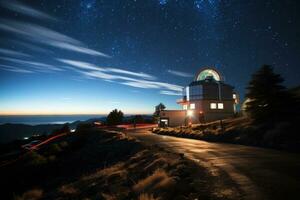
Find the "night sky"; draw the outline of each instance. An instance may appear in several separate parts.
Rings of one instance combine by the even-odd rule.
[[[234,0],[115,0],[32,0],[22,1],[2,0],[0,6],[0,114],[59,114],[106,113],[115,108],[123,110],[126,114],[137,113],[152,113],[155,105],[162,101],[169,109],[180,108],[176,103],[182,87],[189,84],[198,70],[205,66],[213,66],[221,72],[227,83],[232,84],[243,99],[246,87],[252,74],[263,64],[272,64],[276,72],[281,74],[285,80],[285,85],[289,87],[300,85],[300,2],[288,0]]]

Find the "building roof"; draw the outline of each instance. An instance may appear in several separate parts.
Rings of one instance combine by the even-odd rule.
[[[219,72],[215,69],[211,67],[205,67],[207,68],[202,68],[196,75],[194,79],[194,81],[198,81],[207,80],[205,79],[210,78],[216,81],[222,81],[222,77],[220,73],[221,72]]]
[[[207,80],[194,81],[189,84],[189,86],[203,85],[207,85],[211,84],[209,85],[215,84],[217,85],[218,84],[226,86],[233,88],[234,88],[234,87],[230,85],[220,81],[210,80],[212,79],[205,79]]]

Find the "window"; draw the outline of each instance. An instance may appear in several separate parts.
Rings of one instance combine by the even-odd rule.
[[[210,103],[210,109],[216,109],[217,107],[216,103]]]
[[[218,103],[218,109],[224,109],[224,107],[223,103]]]
[[[190,104],[190,109],[195,109],[195,103],[191,103],[193,104]]]
[[[187,105],[183,105],[183,110],[187,110]]]
[[[236,99],[236,94],[233,94],[233,99]]]

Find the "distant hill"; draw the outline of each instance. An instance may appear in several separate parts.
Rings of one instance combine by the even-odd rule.
[[[33,135],[34,134],[40,134],[38,135],[46,134],[50,134],[53,130],[58,129],[59,129],[64,125],[62,124],[46,124],[34,125],[20,124],[16,124],[6,123],[8,124],[4,124],[0,125],[0,143],[5,143],[18,139],[22,139],[25,137],[29,137]],[[92,118],[85,121],[76,121],[68,124],[71,129],[76,128],[78,124],[83,122],[92,123],[96,121],[100,121],[105,122],[106,118],[107,117],[100,117],[98,118]],[[124,123],[130,123],[136,115],[129,115],[124,117]],[[139,115],[146,121],[151,121],[153,116],[149,115]]]
[[[4,125],[0,125],[0,143],[6,143],[16,139],[21,139],[25,137],[29,137],[33,135],[33,134],[37,134],[41,135],[44,134],[48,134],[52,132],[53,130],[61,128],[64,125],[60,124],[55,124],[35,125],[15,124],[2,124]]]

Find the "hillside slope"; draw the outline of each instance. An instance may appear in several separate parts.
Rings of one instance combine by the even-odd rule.
[[[35,152],[31,152],[27,153],[14,163],[0,168],[1,182],[1,189],[6,192],[0,196],[4,199],[109,199],[207,199],[223,199],[223,197],[215,194],[213,185],[210,180],[210,174],[206,169],[202,168],[191,161],[186,160],[182,155],[171,153],[155,146],[145,146],[133,139],[119,132],[105,132],[95,128],[88,128],[78,133],[64,137],[50,144]],[[231,195],[232,200],[239,194]]]

